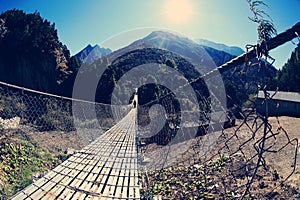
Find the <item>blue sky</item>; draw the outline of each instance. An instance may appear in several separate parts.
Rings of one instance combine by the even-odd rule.
[[[173,9],[171,1],[181,1],[179,0],[81,0],[75,0],[71,1],[63,0],[0,0],[0,12],[15,8],[24,10],[28,13],[39,11],[42,17],[56,24],[61,41],[69,47],[71,54],[75,54],[88,44],[98,44],[115,49],[121,47],[130,43],[134,40],[151,32],[152,28],[165,29],[175,31],[194,39],[201,38],[211,40],[220,43],[237,46],[244,48],[246,44],[255,44],[257,41],[256,25],[248,19],[248,16],[252,16],[246,0],[183,0],[188,4]],[[269,8],[263,8],[272,18],[278,33],[283,31],[300,21],[300,0],[266,0],[265,3],[269,5]],[[272,51],[271,54],[276,60],[275,65],[278,69],[286,62],[295,46],[290,42]],[[110,38],[119,34],[123,35],[119,41],[112,43],[106,41]],[[189,9],[188,17],[183,13]]]

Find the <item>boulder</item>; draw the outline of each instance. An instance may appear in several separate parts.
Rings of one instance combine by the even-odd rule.
[[[0,116],[0,128],[5,129],[18,129],[20,125],[20,117],[16,117],[8,119],[2,119]]]

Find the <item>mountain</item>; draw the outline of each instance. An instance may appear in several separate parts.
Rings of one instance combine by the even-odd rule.
[[[98,86],[98,92],[96,96],[97,101],[104,103],[110,103],[111,95],[109,92],[112,92],[114,87],[119,79],[128,71],[136,66],[151,63],[158,63],[165,64],[169,66],[173,66],[172,62],[175,61],[175,68],[183,73],[187,77],[196,78],[214,69],[218,66],[232,59],[234,56],[231,55],[222,51],[200,45],[185,37],[179,36],[172,33],[160,31],[156,31],[143,38],[136,41],[125,47],[115,51],[102,58],[95,61],[88,66],[81,67],[79,73],[84,74],[85,77],[91,81],[91,76],[98,80],[99,77],[94,77],[102,75],[98,85],[101,85],[101,90]],[[87,95],[83,92],[76,98],[83,98]],[[181,60],[177,57],[180,57],[185,60]],[[144,102],[147,102],[146,98]]]
[[[112,50],[108,48],[102,48],[98,45],[92,46],[89,44],[87,46],[75,55],[81,62],[84,62],[91,63],[100,58],[106,56],[112,52]]]
[[[118,50],[112,53],[109,57],[117,57],[122,55],[133,50],[145,48],[154,48],[167,50],[182,56],[189,61],[193,63],[198,71],[205,73],[210,71],[220,65],[235,57],[225,52],[214,49],[213,48],[197,44],[191,39],[168,32],[162,31],[154,31],[147,36],[141,39],[134,42],[128,46]]]
[[[196,42],[201,45],[213,48],[218,50],[223,51],[232,55],[237,56],[241,55],[241,54],[245,53],[244,50],[239,47],[233,46],[228,46],[224,44],[217,43],[204,39],[197,39]]]
[[[186,37],[163,31],[155,31],[150,34],[144,38],[133,43],[132,45],[141,45],[146,44],[147,47],[162,48],[178,54],[190,60],[193,60],[194,63],[201,63],[201,71],[211,70],[220,65],[232,59],[234,57],[227,53],[219,51],[210,47],[205,46],[197,44],[192,40]],[[205,70],[202,68],[207,68]]]
[[[179,36],[172,33],[160,31],[156,31],[143,38],[138,40],[123,48],[113,52],[104,58],[94,62],[92,67],[89,67],[90,71],[89,74],[100,74],[96,72],[92,72],[93,69],[100,69],[103,63],[109,63],[99,82],[96,99],[104,103],[110,103],[111,93],[119,80],[122,76],[135,67],[145,64],[154,63],[164,64],[173,68],[180,72],[189,80],[194,79],[236,57],[226,52],[209,47],[201,45],[185,37]],[[242,96],[247,96],[246,92],[256,92],[252,90],[245,91],[244,86],[241,82],[257,82],[262,83],[265,78],[275,76],[277,70],[272,66],[262,64],[261,67],[249,67],[243,71],[244,75],[232,75],[234,70],[241,71],[244,66],[237,66],[236,69],[232,69],[222,74],[223,81],[225,82],[225,88],[230,92],[234,92],[235,89],[239,94],[236,100]],[[147,98],[141,97],[144,103],[158,95],[152,94],[147,94]],[[198,85],[194,87],[199,93],[199,88],[203,88],[201,83],[197,83]],[[256,59],[252,59],[252,66],[259,61]],[[130,93],[130,89],[125,89],[123,90]],[[222,84],[224,83],[215,83],[215,85]],[[240,100],[239,104],[244,102]]]

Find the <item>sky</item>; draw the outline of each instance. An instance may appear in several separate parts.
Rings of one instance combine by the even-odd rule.
[[[0,13],[13,8],[21,9],[28,13],[38,11],[44,19],[46,19],[55,24],[61,41],[70,49],[72,56],[89,44],[95,45],[95,44],[115,50],[145,36],[155,29],[164,29],[179,33],[193,39],[201,38],[224,44],[231,46],[239,46],[245,50],[245,45],[250,44],[256,44],[258,39],[257,36],[256,25],[247,18],[252,16],[246,0],[118,0],[75,0],[71,1],[63,0],[0,0]],[[260,7],[270,15],[279,34],[300,21],[300,0],[265,0],[264,2],[270,7]],[[290,56],[296,45],[291,42],[290,42],[271,51],[270,55],[276,59],[274,66],[280,69]],[[295,38],[294,42],[298,42]]]

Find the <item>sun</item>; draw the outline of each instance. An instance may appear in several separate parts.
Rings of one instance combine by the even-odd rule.
[[[193,12],[193,7],[190,1],[191,0],[168,0],[165,2],[164,9],[164,13],[167,20],[172,23],[177,24],[183,24],[187,22],[191,19]]]

